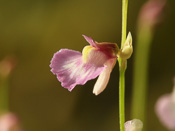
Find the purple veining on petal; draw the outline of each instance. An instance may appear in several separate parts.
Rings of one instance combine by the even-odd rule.
[[[62,86],[70,91],[77,85],[81,85],[85,84],[88,80],[95,79],[104,69],[105,68],[103,64],[95,65],[91,63],[88,63],[84,64],[82,58],[82,54],[79,52],[71,50],[65,49],[63,49],[54,54],[54,55],[51,61],[50,67],[52,68],[51,70],[53,74],[57,75],[57,79],[60,81]]]
[[[60,50],[54,54],[53,58],[52,58],[50,66],[52,68],[51,71],[55,74],[59,72],[65,71],[64,70],[64,68],[59,68],[62,67],[64,65],[71,63],[74,61],[76,61],[76,59],[80,59],[82,56],[82,54],[80,52],[67,49],[62,49]]]
[[[91,37],[87,37],[86,35],[82,35],[89,44],[94,47],[98,48],[98,47],[95,43]]]

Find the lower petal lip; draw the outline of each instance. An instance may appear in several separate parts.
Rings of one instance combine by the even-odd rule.
[[[97,82],[96,82],[94,87],[93,92],[95,95],[99,95],[106,87],[109,81],[110,77],[110,75],[115,64],[117,59],[111,59],[109,60],[105,63],[106,67],[100,75],[98,79],[97,78]]]

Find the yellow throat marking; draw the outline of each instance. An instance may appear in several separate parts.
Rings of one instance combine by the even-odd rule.
[[[88,54],[89,56],[90,51],[95,50],[97,48],[90,46],[85,46],[83,49],[82,53],[83,57],[83,62],[86,63],[88,59]]]

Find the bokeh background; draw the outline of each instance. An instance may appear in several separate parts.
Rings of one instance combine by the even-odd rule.
[[[9,55],[14,55],[17,61],[17,65],[10,78],[10,110],[17,114],[25,131],[115,131],[119,130],[118,96],[118,64],[113,71],[108,86],[103,93],[98,96],[92,94],[93,87],[96,80],[89,81],[83,86],[77,86],[71,93],[62,87],[50,70],[49,64],[52,57],[55,52],[62,48],[66,48],[81,51],[84,46],[88,44],[81,35],[84,34],[91,37],[100,42],[104,41],[120,43],[121,33],[121,0],[36,0],[0,0],[0,60]],[[175,9],[175,0],[169,0],[166,15],[164,22],[157,26],[151,47],[149,75],[149,92],[147,111],[147,131],[165,131],[167,130],[159,121],[154,111],[154,106],[158,98],[163,94],[171,92],[173,85],[172,79],[175,75],[175,45],[174,41],[175,33]],[[131,31],[133,36],[133,46],[135,44],[137,25],[137,18],[141,7],[147,0],[129,0],[128,19],[128,31]],[[133,56],[128,62],[128,66],[126,74],[126,120],[133,119],[130,117],[133,67]]]

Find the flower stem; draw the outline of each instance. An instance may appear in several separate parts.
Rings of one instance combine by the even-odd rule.
[[[125,116],[125,69],[122,68],[122,65],[123,61],[121,60],[119,60],[120,71],[119,78],[119,108],[120,122],[120,131],[124,131]]]
[[[127,14],[128,4],[128,0],[122,0],[122,35],[121,48],[122,48],[124,43],[126,39],[127,25]]]
[[[120,123],[120,131],[124,131],[125,115],[125,72],[127,64],[127,61],[122,59],[119,56],[118,62],[119,60],[119,72],[120,70],[119,77],[119,107]],[[122,33],[121,48],[122,50],[125,40],[126,40],[127,26],[127,14],[128,4],[128,0],[122,0]]]

